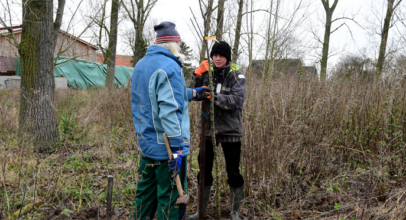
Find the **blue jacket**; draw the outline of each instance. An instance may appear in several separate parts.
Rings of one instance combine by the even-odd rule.
[[[192,100],[193,93],[191,89],[187,89],[180,61],[168,50],[160,46],[153,45],[148,48],[147,53],[135,66],[132,77],[132,115],[139,146],[143,155],[149,158],[157,160],[167,160],[168,156],[163,137],[163,133],[167,134],[172,151],[182,150],[184,156],[189,154],[190,136],[190,125],[188,113],[188,102]]]

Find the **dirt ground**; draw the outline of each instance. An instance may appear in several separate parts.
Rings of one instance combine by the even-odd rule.
[[[366,200],[364,193],[354,187],[353,196],[342,197],[338,195],[326,196],[322,190],[314,195],[310,196],[305,200],[301,201],[291,201],[287,204],[283,195],[273,197],[269,203],[274,207],[273,211],[265,210],[259,210],[252,205],[256,202],[254,198],[246,198],[242,201],[243,205],[240,210],[240,217],[242,220],[279,219],[331,219],[337,220],[368,219],[406,219],[406,211],[405,200],[406,188],[403,187],[404,184],[399,184],[390,191],[384,191],[385,194],[375,193],[371,195]],[[94,207],[82,210],[69,216],[61,214],[63,208],[55,207],[44,207],[43,211],[49,213],[49,220],[83,220],[87,219],[92,220],[102,220],[109,219],[106,214],[106,207]],[[231,209],[228,196],[221,197],[220,205],[221,219],[229,219]],[[129,219],[128,210],[131,208],[129,203],[125,210],[121,208],[114,210],[114,214],[111,219]],[[216,219],[216,210],[214,201],[211,200],[207,212],[207,219]],[[195,212],[197,201],[194,201],[196,197],[192,196],[188,206],[185,218]]]

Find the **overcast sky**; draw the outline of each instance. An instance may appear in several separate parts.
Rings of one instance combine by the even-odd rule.
[[[385,0],[339,0],[336,10],[333,17],[338,18],[343,16],[355,19],[359,25],[350,20],[346,20],[344,25],[331,35],[330,60],[330,67],[338,61],[340,56],[348,54],[354,54],[365,53],[371,57],[375,56],[378,40],[378,36],[372,34],[371,27],[379,28],[379,24],[386,12]],[[171,21],[176,23],[178,31],[181,35],[183,40],[196,51],[198,50],[196,41],[191,24],[192,15],[190,11],[190,7],[195,13],[200,16],[198,0],[159,0],[152,12],[151,19],[155,25],[162,21]],[[303,0],[301,4],[307,7],[305,14],[307,18],[303,20],[300,25],[301,30],[297,37],[304,41],[304,47],[307,51],[303,57],[306,64],[310,65],[318,61],[319,57],[319,53],[314,47],[318,45],[316,39],[311,32],[312,29],[316,30],[318,38],[323,39],[325,13],[320,0]],[[255,18],[257,29],[261,29],[267,16],[258,14]],[[261,8],[268,8],[270,0],[257,0],[254,7]],[[281,10],[284,10],[288,16],[293,7],[287,6]],[[333,26],[333,30],[344,22],[338,21]],[[392,32],[390,36],[399,38],[398,33]],[[263,57],[256,57],[256,59],[262,59]],[[297,0],[288,0],[292,1],[300,2]],[[233,0],[228,0],[228,2],[233,2]],[[330,0],[331,5],[334,0]],[[258,51],[258,56],[262,53]]]
[[[333,30],[345,22],[345,24],[332,35],[330,41],[331,42],[330,53],[332,56],[329,60],[329,66],[331,67],[339,60],[340,56],[351,54],[361,54],[366,55],[371,58],[376,58],[376,52],[379,45],[379,36],[373,33],[378,31],[386,11],[386,0],[339,0],[336,10],[332,18],[346,17],[353,18],[357,21],[359,25],[352,21],[348,20],[343,20],[336,22],[333,26]],[[308,66],[318,62],[320,58],[321,44],[317,42],[317,37],[323,40],[325,12],[320,0],[302,0],[302,7],[300,11],[296,16],[298,20],[297,29],[295,33],[295,38],[300,41],[300,45],[294,45],[299,49],[305,52],[300,56]],[[182,38],[194,51],[197,56],[199,43],[195,36],[191,21],[192,15],[190,8],[194,11],[199,20],[202,25],[198,0],[158,0],[149,17],[146,28],[152,31],[153,24],[158,24],[163,21],[171,21],[175,23]],[[390,33],[390,46],[400,46],[395,43],[403,43],[404,27],[401,23],[397,22],[397,27],[392,29]],[[256,12],[254,17],[255,25],[254,31],[260,33],[264,36],[264,32],[266,29],[267,14],[263,12]],[[293,13],[293,7],[301,0],[281,0],[284,6],[281,9],[281,17],[286,18]],[[263,59],[264,47],[264,40],[259,33],[255,38],[255,43],[254,59]],[[65,9],[64,26],[67,27],[69,20],[69,14],[72,14],[79,0],[67,0],[67,6]],[[12,16],[15,20],[14,24],[21,24],[21,16],[18,9],[21,5],[20,1],[12,0],[8,0],[14,8]],[[70,23],[71,28],[68,31],[73,34],[77,34],[81,32],[81,17],[77,16],[75,20]],[[270,4],[270,0],[256,0],[254,3],[254,9],[262,8],[267,10]],[[119,42],[118,49],[118,53],[131,55],[131,51],[123,42]],[[226,0],[226,7],[232,11],[230,12],[235,14],[237,9],[236,0]],[[120,32],[132,28],[131,24],[123,22],[119,29]],[[0,0],[2,7],[0,7],[0,16],[4,17],[6,8],[3,7],[7,0]],[[230,29],[226,37],[232,44],[234,30]],[[85,14],[88,9],[87,4],[82,4],[80,11]],[[243,50],[247,49],[245,47],[246,35],[243,35],[241,41]],[[240,62],[246,61],[246,55],[243,54]],[[85,40],[90,40],[89,35],[82,35]],[[402,11],[406,2],[402,2]],[[228,13],[224,16],[230,16]]]

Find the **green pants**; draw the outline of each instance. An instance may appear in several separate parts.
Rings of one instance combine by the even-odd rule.
[[[151,159],[146,157],[142,157],[140,163],[139,170],[139,180],[137,184],[137,192],[132,206],[132,210],[130,219],[152,219],[157,211],[157,220],[167,220],[184,219],[186,210],[186,206],[179,206],[175,204],[179,195],[177,190],[175,181],[170,178],[172,173],[169,169],[167,160],[160,161]],[[187,156],[183,156],[181,168],[179,176],[183,187],[186,194],[186,172]]]

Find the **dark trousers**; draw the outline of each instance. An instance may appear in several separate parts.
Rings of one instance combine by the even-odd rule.
[[[155,160],[142,156],[140,161],[140,165],[138,171],[140,179],[137,184],[137,189],[136,196],[133,202],[130,219],[133,220],[146,220],[153,219],[157,212],[157,219],[174,220],[185,219],[186,206],[182,206],[176,205],[176,201],[179,196],[175,182],[171,177],[172,173],[169,169],[167,160]],[[179,175],[182,187],[186,194],[187,190],[186,176],[187,168],[187,156],[183,156]]]
[[[226,169],[228,177],[227,181],[230,187],[235,188],[244,186],[244,180],[240,172],[239,167],[240,163],[241,147],[241,142],[228,142],[226,143],[221,143],[225,159],[226,165]],[[212,175],[214,156],[213,147],[211,139],[206,139],[205,154],[205,167],[204,186],[212,186],[213,180],[213,175]],[[198,160],[200,168],[200,154],[199,152]],[[198,172],[197,178],[199,181],[200,172]],[[218,142],[217,145],[218,147]]]

